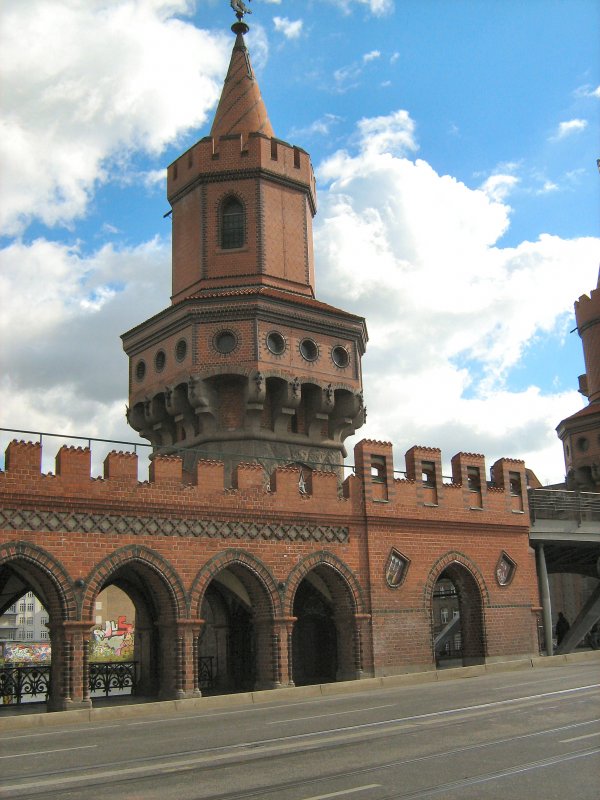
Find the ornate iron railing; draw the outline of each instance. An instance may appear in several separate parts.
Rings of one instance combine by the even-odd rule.
[[[600,521],[600,493],[545,489],[530,489],[528,494],[531,517],[532,521],[541,520],[575,520],[579,526],[582,522],[595,521]]]
[[[137,662],[133,661],[120,661],[118,662],[96,662],[90,663],[90,671],[89,688],[91,693],[97,692],[101,692],[107,697],[113,692],[118,691],[123,694],[128,688],[132,694],[136,684],[136,672]]]
[[[30,665],[18,666],[13,665],[0,667],[0,694],[3,704],[21,704],[24,698],[32,698],[43,703],[47,698],[50,687],[50,665]]]
[[[214,658],[211,656],[201,656],[198,660],[198,676],[199,686],[201,690],[210,690],[214,688],[214,675],[213,664]]]
[[[8,705],[34,701],[46,702],[50,691],[50,665],[45,665],[10,665],[0,667],[0,704]],[[117,692],[124,694],[135,690],[137,675],[137,661],[125,661],[123,662],[94,662],[90,664],[89,688],[91,693],[101,692],[106,697]],[[214,656],[199,657],[199,685],[202,690],[210,690],[214,688],[215,677]]]

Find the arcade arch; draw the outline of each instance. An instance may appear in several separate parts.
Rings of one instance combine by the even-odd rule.
[[[201,674],[210,672],[212,692],[221,693],[272,688],[282,684],[282,672],[278,635],[275,631],[275,620],[280,617],[280,605],[277,587],[271,574],[262,563],[249,554],[239,551],[229,551],[218,556],[206,565],[197,578],[192,589],[192,610],[199,608],[199,615],[203,621],[198,648]]]
[[[184,688],[181,683],[183,653],[177,621],[186,615],[185,595],[179,577],[173,568],[162,556],[146,548],[133,547],[120,550],[105,559],[95,568],[86,581],[87,590],[83,599],[82,618],[90,621],[90,634],[95,621],[95,606],[100,593],[113,585],[126,594],[133,605],[135,629],[133,655],[137,671],[136,694],[146,697],[174,698],[184,695]]]
[[[485,586],[481,577],[470,564],[456,558],[443,559],[442,562],[430,577],[426,588],[430,596],[428,600],[431,616],[434,657],[438,666],[455,665],[458,658],[463,666],[484,663],[486,654],[486,643],[484,613]]]
[[[72,630],[67,627],[68,621],[76,619],[77,605],[70,577],[62,565],[44,549],[26,542],[11,542],[0,547],[0,615],[29,592],[33,593],[45,608],[48,616],[49,638],[55,653],[62,654],[72,646]],[[73,676],[60,657],[54,657],[50,665],[50,691],[47,705],[49,709],[59,710],[67,708],[76,690],[73,684]]]
[[[297,566],[289,580],[288,599],[291,615],[295,620],[292,633],[291,672],[294,684],[303,685],[354,679],[362,676],[363,670],[362,635],[361,624],[366,618],[359,587],[352,573],[340,560],[326,552],[311,557]]]

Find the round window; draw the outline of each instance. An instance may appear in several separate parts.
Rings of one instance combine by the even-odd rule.
[[[146,374],[146,366],[145,361],[141,360],[137,362],[135,369],[135,376],[138,381],[142,381]]]
[[[166,356],[164,350],[159,350],[155,356],[155,369],[160,372],[164,369],[166,362]]]
[[[300,352],[303,358],[308,361],[314,361],[318,358],[319,352],[317,344],[311,339],[307,338],[301,341],[300,346]]]
[[[345,347],[341,346],[335,346],[332,350],[332,359],[335,365],[341,368],[347,367],[349,363],[349,354]]]
[[[276,355],[280,355],[284,352],[286,348],[286,344],[285,339],[279,332],[274,331],[269,333],[266,340],[267,346],[270,352]]]
[[[182,339],[177,342],[175,349],[175,353],[176,359],[179,363],[184,360],[187,354],[187,341],[184,339]]]
[[[215,347],[220,354],[228,354],[235,350],[237,343],[237,338],[233,332],[228,330],[219,332],[215,337],[214,342]]]

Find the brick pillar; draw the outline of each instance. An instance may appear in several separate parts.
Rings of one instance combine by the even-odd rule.
[[[361,679],[365,674],[365,637],[369,635],[366,629],[371,616],[368,614],[354,614],[354,656],[355,662],[356,678]]]
[[[135,695],[141,697],[148,697],[153,696],[156,692],[156,666],[154,663],[152,644],[154,629],[153,625],[146,625],[138,624],[136,620],[134,640],[134,659],[136,662],[137,678],[136,682]]]
[[[157,655],[159,663],[158,668],[158,697],[162,700],[180,699],[182,697],[181,678],[183,672],[182,653],[182,638],[176,622],[168,621],[160,621],[155,623],[158,636],[157,648],[152,648]]]
[[[177,621],[175,634],[176,646],[175,673],[176,695],[178,699],[201,696],[199,685],[198,664],[198,641],[201,629],[204,621],[200,619],[186,619]]]
[[[276,649],[278,685],[283,687],[290,686],[294,686],[293,677],[292,648],[293,627],[297,617],[276,617],[274,621],[275,638],[274,642]]]
[[[276,629],[273,618],[268,617],[254,620],[254,627],[256,647],[256,675],[255,690],[260,690],[276,688],[281,685],[278,670],[280,662],[280,632]]]
[[[88,651],[91,633],[95,623],[91,620],[85,621],[65,621],[50,624],[50,636],[52,648],[51,675],[51,689],[48,704],[48,711],[60,711],[91,707],[89,684],[89,672]]]
[[[336,613],[334,616],[337,638],[337,667],[336,680],[341,681],[353,680],[359,677],[357,667],[357,644],[361,637],[357,638],[357,631],[355,619],[355,615],[350,613]]]

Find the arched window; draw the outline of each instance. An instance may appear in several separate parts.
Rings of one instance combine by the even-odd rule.
[[[241,248],[244,244],[245,234],[245,214],[243,205],[237,198],[231,197],[226,200],[222,206],[221,219],[221,247],[225,249]]]

